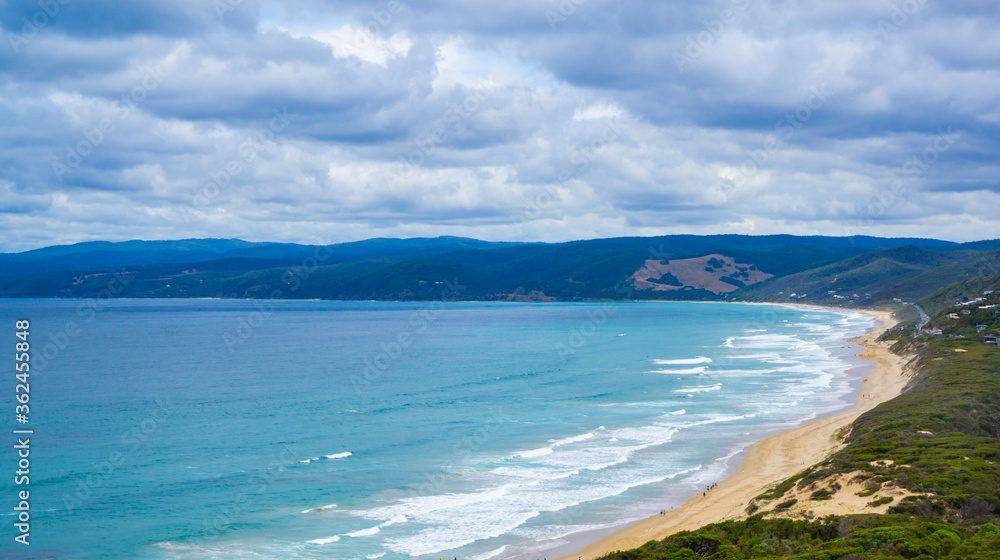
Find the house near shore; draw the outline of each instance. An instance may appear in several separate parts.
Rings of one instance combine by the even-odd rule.
[[[1000,346],[1000,335],[994,334],[984,336],[984,342],[989,345]]]

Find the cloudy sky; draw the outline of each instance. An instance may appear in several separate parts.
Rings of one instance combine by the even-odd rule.
[[[994,1],[878,0],[828,2],[741,0],[698,2],[595,0],[420,1],[90,0],[0,1],[0,252],[78,241],[206,237],[325,243],[376,237],[459,235],[495,240],[557,240],[676,233],[772,233],[917,236],[965,240],[1000,237],[1000,4]]]

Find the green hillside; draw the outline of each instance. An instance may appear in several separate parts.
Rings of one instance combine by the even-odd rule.
[[[991,291],[995,294],[1000,293],[1000,274],[981,276],[957,282],[938,289],[919,299],[918,304],[929,314],[934,316],[964,299],[975,299],[983,296],[983,291]]]
[[[977,251],[968,249],[952,251],[938,251],[909,246],[869,252],[857,256],[774,279],[736,292],[733,297],[750,301],[797,301],[835,305],[880,304],[891,303],[895,300],[913,302],[935,290],[956,282],[1000,271],[1000,251],[994,250]]]
[[[914,300],[948,284],[1000,268],[1000,252],[992,241],[960,244],[937,240],[807,236],[674,235],[647,238],[631,237],[556,243],[499,243],[452,237],[404,239],[378,239],[324,246],[219,240],[135,241],[120,243],[93,242],[0,255],[0,297],[133,297],[314,298],[344,300],[431,300],[441,298],[439,284],[448,281],[462,288],[450,297],[471,300],[576,300],[625,299],[791,301],[851,305]],[[711,254],[729,258],[741,268],[764,272],[750,286],[745,279],[707,275],[687,264],[688,281],[671,274],[672,284],[662,283],[658,272],[639,289],[633,276],[648,263],[691,263]]]

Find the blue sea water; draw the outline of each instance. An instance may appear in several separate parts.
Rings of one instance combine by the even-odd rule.
[[[861,371],[847,340],[866,332],[874,320],[862,314],[786,306],[694,303],[532,304],[188,300],[0,300],[0,323],[13,355],[15,319],[31,320],[31,550],[74,559],[122,558],[155,560],[365,558],[532,558],[572,552],[581,533],[592,537],[679,503],[734,470],[747,444],[818,415],[847,407]],[[3,551],[17,551],[13,538],[16,456],[10,434],[0,454],[5,510]],[[13,375],[2,397],[7,428],[15,429]]]

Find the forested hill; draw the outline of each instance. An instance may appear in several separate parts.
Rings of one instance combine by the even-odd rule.
[[[951,283],[978,276],[1000,273],[1000,240],[960,244],[935,239],[808,236],[675,235],[656,237],[628,237],[557,243],[490,242],[456,237],[369,240],[324,246],[277,243],[256,243],[233,239],[193,239],[170,241],[89,242],[0,255],[0,297],[130,297],[313,298],[347,300],[429,300],[438,299],[539,301],[609,299],[720,300],[795,301],[852,304],[869,304],[896,299],[917,299]]]

